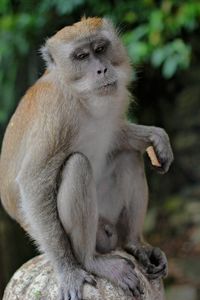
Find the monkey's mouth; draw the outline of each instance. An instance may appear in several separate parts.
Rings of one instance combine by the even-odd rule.
[[[103,94],[111,93],[112,91],[116,90],[117,86],[117,82],[115,79],[115,81],[104,83],[106,84],[101,85],[98,89],[99,92]]]
[[[112,81],[114,82],[109,82],[103,85],[102,87],[104,88],[115,87],[117,85],[117,81]]]

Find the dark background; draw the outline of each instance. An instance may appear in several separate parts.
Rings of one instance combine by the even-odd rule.
[[[200,1],[190,0],[186,1],[176,0],[108,0],[39,0],[0,0],[0,141],[2,139],[7,123],[17,104],[27,88],[42,74],[44,67],[38,50],[48,37],[64,26],[71,24],[79,20],[81,16],[106,16],[112,19],[121,32],[122,38],[128,50],[135,69],[131,90],[136,101],[131,104],[128,117],[133,121],[143,124],[161,126],[167,130],[171,139],[175,156],[175,161],[168,174],[163,176],[156,174],[150,167],[148,159],[146,159],[146,166],[150,191],[150,204],[145,226],[145,233],[149,242],[162,248],[167,254],[169,261],[169,275],[165,282],[167,294],[167,300],[200,300],[200,294],[200,154]],[[13,222],[0,207],[0,295],[2,295],[5,286],[16,269],[36,253],[29,239],[14,221]]]

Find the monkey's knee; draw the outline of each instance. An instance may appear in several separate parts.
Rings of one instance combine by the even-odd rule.
[[[64,228],[67,233],[74,231],[75,225],[80,227],[81,222],[87,223],[89,218],[94,222],[93,218],[87,214],[91,213],[92,216],[96,215],[95,186],[93,178],[92,169],[89,160],[82,153],[76,153],[70,156],[63,169],[61,176],[61,180],[57,196],[57,206],[59,217],[62,223]]]
[[[90,190],[90,186],[92,185],[93,176],[92,175],[92,170],[91,165],[87,157],[80,153],[73,153],[68,159],[63,168],[60,181],[57,198],[58,206],[58,210],[62,215],[62,211],[70,211],[71,209],[76,207],[77,202],[81,202],[81,198],[86,197],[86,191]],[[81,208],[79,204],[79,211]]]
[[[67,177],[69,181],[71,177],[74,183],[75,181],[76,183],[81,182],[87,184],[91,179],[92,181],[92,168],[89,159],[83,154],[78,152],[73,154],[68,158],[68,159],[63,169],[61,176],[61,179],[62,181]]]

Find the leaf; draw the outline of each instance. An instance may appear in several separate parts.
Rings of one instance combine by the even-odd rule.
[[[164,63],[162,70],[163,76],[168,79],[172,77],[175,73],[177,69],[178,65],[178,60],[177,55],[173,55],[173,56],[167,58]]]
[[[84,0],[58,0],[54,2],[57,7],[57,11],[58,11],[60,15],[68,13],[71,13],[75,7],[84,3]]]
[[[142,26],[138,26],[134,31],[133,29],[132,35],[133,41],[138,41],[142,39],[148,32],[149,30],[147,25],[140,25]]]
[[[152,54],[151,58],[151,62],[153,65],[153,66],[157,67],[161,65],[164,61],[166,57],[166,53],[164,49],[165,48],[159,48],[155,50]]]
[[[149,50],[148,44],[144,42],[136,42],[129,45],[128,50],[130,56],[134,63],[139,63],[141,62],[148,56]]]

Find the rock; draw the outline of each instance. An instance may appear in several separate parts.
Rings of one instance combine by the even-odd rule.
[[[32,259],[23,265],[13,276],[8,284],[4,293],[3,300],[17,300],[21,299],[26,300],[58,300],[58,287],[56,279],[52,268],[49,261],[48,262],[45,258],[43,254]],[[127,297],[124,293],[120,288],[113,285],[111,283],[104,279],[97,278],[97,287],[94,287],[87,284],[84,285],[83,295],[84,300],[133,300],[133,298]],[[140,279],[141,283],[144,293],[141,298],[141,300],[164,300],[163,284],[161,280],[156,280],[148,281],[143,274],[141,268],[140,270],[137,264],[136,271]],[[123,254],[120,251],[120,255],[126,256],[128,255]],[[135,261],[131,256],[131,259],[136,263]],[[130,256],[127,257],[130,259]]]

